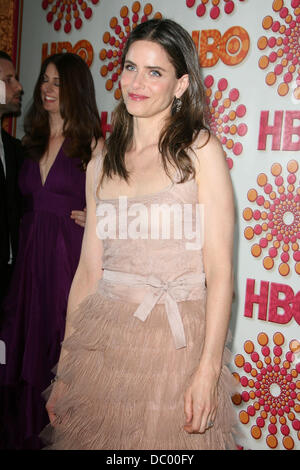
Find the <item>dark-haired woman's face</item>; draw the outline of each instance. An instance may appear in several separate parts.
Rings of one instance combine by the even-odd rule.
[[[60,103],[59,98],[60,82],[59,75],[57,69],[53,63],[50,63],[47,67],[45,71],[44,75],[42,79],[41,90],[41,97],[44,109],[50,113],[60,113]]]
[[[174,66],[171,62],[167,53],[162,46],[155,42],[143,40],[138,40],[131,45],[125,58],[124,67],[121,78],[121,85],[123,97],[126,106],[129,113],[136,117],[152,117],[160,115],[163,118],[171,113],[171,107],[174,97],[180,97],[185,90],[186,75],[177,80]]]

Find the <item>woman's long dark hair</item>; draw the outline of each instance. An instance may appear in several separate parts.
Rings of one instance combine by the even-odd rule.
[[[49,116],[43,107],[41,96],[41,87],[46,69],[49,64],[54,64],[59,74],[60,86],[59,92],[60,106],[60,113],[64,123],[63,127],[64,143],[64,150],[68,157],[77,157],[81,159],[84,169],[91,157],[91,146],[94,138],[95,146],[102,134],[99,114],[97,108],[93,78],[87,64],[78,55],[71,53],[61,53],[50,56],[43,62],[33,95],[33,102],[25,117],[24,123],[25,135],[22,141],[28,156],[38,161],[44,154],[48,146],[50,134]]]
[[[209,139],[208,116],[205,92],[202,82],[198,55],[193,41],[188,32],[177,23],[168,19],[152,19],[137,26],[131,33],[125,45],[122,57],[122,69],[123,69],[126,56],[131,45],[136,41],[145,40],[154,42],[163,47],[175,69],[177,79],[188,73],[189,78],[189,86],[181,97],[182,105],[180,110],[176,112],[175,106],[172,106],[172,112],[159,138],[159,149],[165,171],[170,177],[168,168],[169,164],[179,170],[181,177],[181,183],[195,176],[195,170],[191,159],[188,154],[188,150],[202,129],[207,129]],[[125,165],[125,152],[131,147],[133,136],[133,117],[128,113],[123,99],[115,110],[113,120],[113,130],[106,144],[106,153],[103,164],[103,178],[116,175],[128,181],[129,173]]]

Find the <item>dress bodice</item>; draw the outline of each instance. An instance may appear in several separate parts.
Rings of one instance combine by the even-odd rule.
[[[51,168],[43,185],[42,183],[39,166],[38,162],[28,158],[24,162],[21,169],[19,177],[19,184],[21,192],[23,196],[25,211],[38,211],[55,213],[58,215],[70,215],[70,210],[82,210],[85,206],[85,172],[80,169],[80,158],[70,158],[65,155],[62,145]]]
[[[185,274],[203,273],[202,250],[203,208],[198,202],[198,184],[192,179],[184,183],[173,183],[159,192],[139,197],[121,197],[117,199],[102,200],[98,198],[96,194],[97,236],[103,240],[103,269],[119,271],[147,276],[153,275],[163,280],[173,280]]]

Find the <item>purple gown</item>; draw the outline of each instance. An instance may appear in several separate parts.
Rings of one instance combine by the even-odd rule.
[[[24,213],[20,228],[19,252],[10,289],[4,305],[4,320],[0,333],[0,338],[6,344],[6,365],[0,364],[1,406],[0,429],[0,448],[21,449],[38,449],[42,446],[38,435],[49,421],[45,408],[45,401],[41,394],[49,385],[54,375],[51,371],[58,361],[60,352],[60,346],[64,336],[66,308],[70,286],[78,264],[83,234],[83,229],[70,218],[71,210],[83,210],[85,206],[85,174],[80,167],[80,160],[66,157],[62,145],[43,185],[42,184],[38,162],[26,159],[20,172],[19,183],[24,200]]]

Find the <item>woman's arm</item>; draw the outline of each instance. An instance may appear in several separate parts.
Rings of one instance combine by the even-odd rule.
[[[222,366],[222,359],[229,323],[233,290],[233,263],[232,259],[234,228],[234,202],[232,186],[228,168],[222,147],[217,138],[212,135],[207,145],[197,151],[196,175],[199,188],[199,202],[204,205],[204,232],[203,259],[207,285],[206,320],[205,339],[199,366],[195,375],[191,386],[187,391],[185,398],[186,430],[190,432],[205,432],[209,423],[214,421],[216,413],[217,401],[217,385]]]
[[[73,219],[75,223],[84,228],[85,227],[86,219],[86,207],[82,210],[84,211],[76,210],[72,210],[71,213],[71,219]],[[95,145],[95,140],[93,139],[91,148],[92,152],[92,158],[96,158],[97,156],[101,154],[103,148],[104,142],[103,138],[101,138],[97,141],[97,145]]]
[[[72,330],[71,328],[72,314],[83,300],[90,294],[96,291],[97,284],[102,275],[102,243],[96,234],[96,205],[94,195],[94,191],[95,177],[94,173],[95,169],[95,159],[93,158],[88,165],[86,173],[86,196],[87,210],[85,227],[82,244],[79,263],[72,283],[69,295],[66,322],[65,339],[71,334]]]

